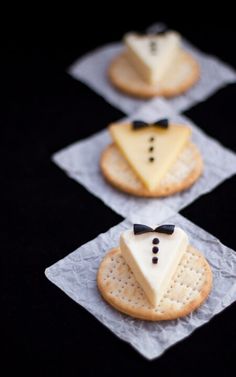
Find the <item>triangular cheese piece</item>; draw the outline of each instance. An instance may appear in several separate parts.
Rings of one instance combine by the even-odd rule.
[[[132,271],[137,281],[140,285],[149,301],[155,308],[158,305],[166,290],[188,245],[188,238],[186,233],[182,229],[175,227],[174,233],[170,235],[154,232],[137,235],[134,234],[133,230],[124,231],[121,235],[120,240],[120,247],[122,255]],[[159,243],[157,244],[153,243],[153,239],[158,239]],[[154,254],[153,247],[158,248],[158,252]],[[158,258],[158,262],[154,263],[152,258]]]
[[[124,40],[126,47],[127,58],[139,74],[147,83],[155,85],[157,83],[161,81],[168,70],[174,63],[177,56],[180,50],[180,35],[175,32],[167,32],[160,35],[146,35],[142,36],[132,33],[127,34],[124,38]]]
[[[109,128],[113,139],[122,154],[129,164],[131,168],[136,174],[145,186],[151,191],[156,189],[161,179],[176,161],[181,151],[189,139],[192,131],[187,126],[181,125],[170,124],[167,129],[163,129],[153,126],[136,130],[134,130],[131,124],[127,123],[122,124],[112,124]]]

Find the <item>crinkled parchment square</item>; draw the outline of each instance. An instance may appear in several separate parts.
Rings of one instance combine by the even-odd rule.
[[[69,67],[68,72],[71,76],[87,85],[106,100],[106,101],[126,114],[131,114],[141,106],[145,104],[150,100],[144,100],[131,97],[120,92],[113,87],[109,81],[107,73],[110,62],[122,51],[123,47],[121,43],[111,43],[104,46],[100,47],[80,58]],[[234,69],[216,57],[204,53],[192,45],[183,38],[183,45],[186,50],[190,52],[200,65],[201,73],[201,77],[198,83],[184,94],[172,99],[167,99],[168,102],[176,111],[181,112],[189,108],[199,102],[203,101],[216,92],[217,90],[230,83],[236,82],[236,73]],[[166,25],[160,24],[153,24],[148,30],[154,32],[161,30]],[[156,98],[157,103],[160,100]]]
[[[187,190],[169,197],[156,199],[150,198],[140,198],[123,193],[110,186],[104,179],[101,173],[99,165],[99,161],[102,151],[111,141],[111,139],[107,130],[99,132],[60,151],[53,156],[53,161],[66,172],[68,176],[74,179],[85,187],[90,192],[102,200],[105,204],[124,217],[134,221],[140,213],[143,218],[155,214],[155,221],[162,221],[162,218],[172,213],[172,211],[177,212],[195,200],[200,196],[211,191],[218,185],[231,176],[236,173],[236,154],[227,149],[215,140],[207,135],[187,118],[181,115],[175,113],[165,100],[159,100],[158,104],[155,100],[141,108],[128,119],[142,119],[146,121],[153,121],[167,116],[175,122],[184,123],[191,126],[193,133],[192,138],[194,142],[200,150],[204,161],[204,174],[200,178],[191,188]]]
[[[236,298],[236,253],[225,246],[217,239],[182,216],[177,214],[165,220],[183,228],[189,236],[191,244],[204,254],[211,266],[213,273],[213,288],[208,299],[198,310],[183,318],[164,322],[151,322],[134,319],[120,313],[107,304],[101,297],[97,289],[96,278],[98,267],[105,253],[110,249],[118,245],[120,233],[124,230],[131,227],[131,223],[127,220],[112,228],[108,232],[101,234],[95,239],[83,245],[63,259],[46,269],[46,277],[75,301],[85,308],[121,339],[129,343],[147,359],[153,359],[161,355],[164,351],[177,342],[188,336],[197,328],[207,322],[218,313],[231,304]],[[151,216],[148,223],[153,224],[154,220]],[[142,223],[142,217],[138,220]],[[78,322],[78,333],[79,331],[79,320]]]

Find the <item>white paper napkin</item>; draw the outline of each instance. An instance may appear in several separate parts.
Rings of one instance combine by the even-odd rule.
[[[188,336],[196,329],[208,321],[214,316],[232,303],[236,298],[236,253],[222,244],[215,238],[180,215],[176,215],[166,220],[183,228],[189,235],[190,243],[205,255],[211,266],[213,273],[213,289],[207,301],[196,311],[190,315],[180,319],[163,322],[150,322],[134,319],[118,312],[105,302],[99,294],[96,283],[96,276],[99,265],[105,253],[110,249],[118,245],[120,233],[124,230],[133,226],[127,220],[112,228],[106,233],[101,234],[95,239],[85,244],[63,259],[46,269],[46,277],[60,288],[70,297],[85,308],[121,339],[129,343],[147,359],[153,359],[159,356],[168,348],[177,342]],[[154,219],[150,217],[149,224],[154,223]],[[139,222],[143,222],[141,217]]]
[[[193,131],[193,140],[200,150],[204,161],[204,174],[191,188],[181,193],[166,198],[154,199],[140,198],[125,194],[115,189],[106,182],[101,173],[99,165],[99,161],[101,154],[104,149],[111,141],[108,131],[104,130],[82,141],[78,142],[53,155],[53,161],[66,172],[68,176],[74,179],[85,187],[90,192],[102,200],[105,204],[124,217],[134,221],[139,214],[148,218],[155,213],[156,221],[160,221],[164,217],[171,214],[171,210],[177,212],[195,200],[200,196],[211,191],[218,185],[231,176],[236,173],[236,154],[227,149],[213,139],[208,136],[188,119],[181,115],[176,114],[166,101],[159,99],[158,104],[155,100],[144,106],[129,118],[132,119],[142,119],[145,121],[153,121],[168,116],[172,121],[183,123],[190,124]]]
[[[137,110],[142,105],[148,102],[147,100],[136,99],[120,92],[113,87],[109,81],[107,75],[108,67],[113,58],[119,54],[123,48],[122,43],[111,43],[97,49],[80,58],[69,67],[68,71],[70,75],[84,83],[104,98],[107,102],[121,110],[126,114],[130,114]],[[195,104],[204,100],[210,96],[220,88],[228,84],[236,81],[236,72],[228,65],[217,58],[204,53],[199,50],[183,39],[183,47],[192,54],[200,64],[201,70],[201,79],[196,85],[184,94],[175,98],[167,100],[173,107],[176,111],[181,112],[187,109]],[[153,24],[148,30],[154,32],[162,29],[166,25],[160,24]]]

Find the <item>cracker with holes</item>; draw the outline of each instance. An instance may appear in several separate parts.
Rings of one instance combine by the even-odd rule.
[[[97,276],[97,283],[101,294],[108,303],[121,312],[136,318],[153,321],[176,319],[187,315],[198,308],[207,298],[212,288],[212,274],[210,266],[204,256],[189,243],[187,234],[180,228],[170,224],[151,227],[140,224],[135,224],[132,230],[124,231],[120,237],[120,245],[106,254],[100,265]]]
[[[185,125],[170,123],[168,119],[160,119],[150,123],[139,120],[135,120],[130,123],[115,123],[110,125],[109,129],[113,142],[103,151],[100,162],[101,170],[106,180],[113,186],[119,190],[136,196],[149,197],[159,197],[171,195],[189,188],[189,187],[195,183],[202,173],[203,169],[203,162],[199,151],[195,144],[191,142],[191,129]]]
[[[197,61],[181,47],[181,36],[177,33],[172,31],[153,35],[140,35],[133,33],[129,33],[125,35],[124,40],[125,48],[123,52],[113,60],[109,67],[108,75],[112,84],[118,89],[132,96],[144,98],[149,98],[157,96],[173,97],[185,92],[197,82],[200,76],[200,69]]]

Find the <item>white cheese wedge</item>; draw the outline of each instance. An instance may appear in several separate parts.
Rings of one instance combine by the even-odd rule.
[[[175,227],[174,233],[170,235],[153,232],[139,235],[135,235],[132,230],[125,231],[121,234],[120,241],[120,249],[123,257],[130,268],[152,306],[157,307],[167,288],[188,245],[188,238],[186,233],[182,229]],[[152,249],[154,246],[158,246],[159,250],[157,254],[153,254]],[[155,245],[152,242],[154,238],[159,238],[159,244]],[[155,256],[158,258],[158,263],[154,264],[151,259]]]
[[[131,124],[127,123],[115,124],[110,125],[109,130],[114,141],[121,153],[129,164],[131,168],[145,186],[151,191],[156,189],[159,183],[162,178],[176,161],[179,155],[189,139],[191,134],[190,128],[184,125],[180,125],[170,124],[168,129],[162,129],[155,127],[149,127],[136,130],[133,129]],[[149,148],[153,148],[151,152]]]
[[[174,65],[177,56],[180,50],[181,38],[178,33],[172,31],[159,35],[152,35],[142,36],[132,33],[125,35],[124,40],[127,52],[127,58],[144,81],[152,85],[154,85],[161,81],[170,67]]]

